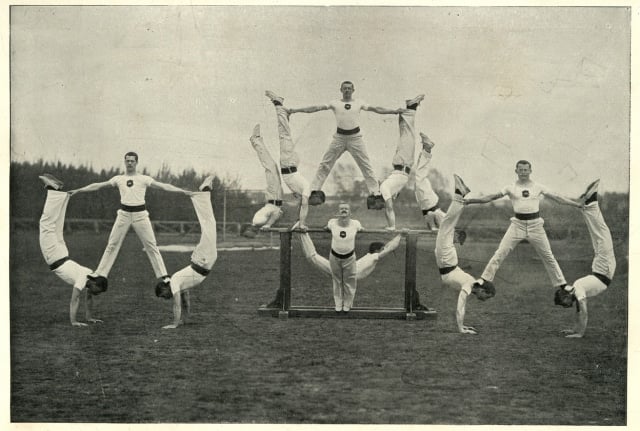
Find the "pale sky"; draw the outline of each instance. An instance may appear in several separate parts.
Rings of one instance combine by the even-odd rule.
[[[298,107],[325,103],[340,97],[339,85],[344,79],[355,82],[355,97],[386,108],[404,107],[404,100],[422,92],[427,95],[416,116],[416,129],[427,133],[436,144],[432,165],[448,177],[458,172],[474,191],[490,193],[515,180],[515,160],[528,158],[533,164],[533,179],[569,196],[581,192],[593,178],[601,178],[602,190],[629,191],[630,9],[622,7],[476,7],[166,6],[15,6],[11,13],[11,159],[17,161],[40,159],[90,165],[95,169],[121,167],[124,153],[133,149],[140,154],[140,165],[154,174],[164,162],[176,173],[186,168],[239,178],[244,188],[264,189],[264,174],[248,140],[254,124],[260,123],[266,143],[277,161],[278,153],[275,112],[264,92],[267,88],[285,97],[285,106]],[[336,127],[330,110],[317,113],[291,115],[291,126],[301,159],[300,170],[310,181]],[[379,176],[390,166],[398,135],[396,116],[363,113],[361,126],[374,169]]]

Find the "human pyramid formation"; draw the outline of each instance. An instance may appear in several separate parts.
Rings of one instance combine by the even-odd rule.
[[[463,323],[468,295],[472,294],[482,301],[495,296],[494,277],[502,262],[519,242],[526,239],[538,253],[556,290],[554,302],[564,308],[576,304],[577,318],[573,329],[565,330],[569,337],[583,337],[588,321],[587,298],[603,292],[611,282],[616,266],[612,238],[599,207],[597,196],[599,180],[594,181],[578,199],[566,198],[531,180],[531,165],[526,159],[516,162],[517,181],[496,193],[476,198],[466,198],[470,190],[459,176],[455,175],[452,201],[446,213],[437,207],[437,197],[425,175],[434,143],[421,132],[422,150],[416,165],[416,196],[430,227],[438,227],[435,249],[436,261],[443,283],[459,290],[456,312],[456,326],[460,333],[476,334],[478,330]],[[186,322],[190,311],[189,290],[203,282],[217,259],[215,219],[210,198],[213,176],[207,177],[196,192],[188,191],[137,173],[138,154],[130,152],[125,155],[126,174],[67,192],[62,191],[63,183],[48,173],[40,176],[48,192],[40,223],[40,246],[46,262],[54,273],[73,287],[69,317],[73,326],[87,326],[76,318],[81,291],[86,291],[85,311],[87,322],[103,322],[93,317],[92,297],[107,290],[107,278],[127,232],[132,225],[142,243],[157,277],[156,296],[173,300],[173,323],[162,328],[174,329]],[[395,231],[395,217],[393,213],[393,198],[407,183],[414,159],[414,116],[424,94],[406,101],[407,108],[393,110],[371,106],[351,98],[355,87],[347,80],[340,87],[344,98],[324,105],[289,110],[283,106],[284,99],[269,91],[265,92],[276,108],[280,144],[280,170],[268,152],[261,137],[259,125],[255,127],[250,141],[265,169],[267,180],[267,203],[255,214],[250,232],[271,227],[282,214],[282,189],[279,173],[299,200],[299,219],[292,228],[299,235],[305,257],[318,269],[332,276],[336,313],[348,313],[352,307],[358,280],[370,275],[379,260],[398,247],[402,235],[397,235],[386,244],[372,243],[367,254],[358,260],[355,254],[355,237],[364,227],[352,218],[349,204],[339,203],[337,217],[330,220],[324,228],[332,234],[330,259],[319,256],[307,232],[306,219],[309,206],[324,203],[324,195],[320,190],[337,159],[347,150],[351,153],[363,172],[371,194],[367,200],[368,208],[385,208],[389,231]],[[77,193],[96,191],[106,187],[119,187],[121,204],[105,250],[97,269],[93,271],[70,260],[63,236],[64,221],[69,198]],[[145,204],[147,186],[190,196],[201,227],[201,237],[188,266],[169,276],[158,248]],[[465,205],[487,203],[506,196],[511,200],[515,214],[498,248],[477,280],[459,267],[455,245],[456,227]],[[552,252],[539,212],[540,198],[544,195],[560,203],[580,208],[591,238],[595,256],[591,273],[568,285]],[[339,127],[310,187],[297,170],[298,158],[289,128],[289,115],[296,112],[315,112],[332,108]],[[358,124],[359,110],[399,115],[400,140],[393,160],[394,170],[380,186],[373,176]],[[280,295],[267,306],[281,308]]]
[[[501,263],[520,241],[527,239],[541,258],[556,290],[555,304],[569,306],[577,299],[581,305],[577,326],[568,336],[582,336],[586,328],[586,297],[598,294],[609,285],[615,269],[615,259],[611,235],[597,204],[597,191],[599,180],[593,182],[579,199],[573,200],[557,194],[545,187],[530,180],[531,163],[523,159],[516,163],[517,182],[494,194],[476,198],[464,199],[470,191],[459,176],[454,175],[455,190],[452,202],[446,214],[438,206],[438,197],[427,178],[428,166],[434,144],[425,133],[420,133],[422,150],[414,167],[415,139],[415,112],[425,96],[421,94],[406,101],[406,108],[392,109],[371,106],[352,97],[355,90],[352,82],[344,81],[340,88],[343,98],[326,104],[301,108],[285,108],[283,98],[270,91],[264,92],[276,108],[280,149],[280,170],[264,145],[259,125],[255,127],[250,140],[265,170],[267,179],[267,203],[254,216],[252,224],[243,234],[252,238],[258,230],[270,228],[282,215],[282,189],[280,176],[299,200],[299,217],[292,229],[299,232],[304,255],[313,265],[332,277],[336,313],[348,313],[352,307],[358,280],[370,275],[379,259],[398,247],[400,235],[386,244],[372,243],[368,254],[356,261],[354,236],[363,229],[358,220],[352,220],[349,204],[341,203],[338,207],[338,217],[330,220],[324,228],[332,233],[331,252],[328,260],[318,255],[307,232],[306,220],[309,205],[321,205],[326,199],[321,189],[334,164],[345,151],[349,151],[360,168],[370,193],[366,203],[369,209],[384,209],[387,223],[386,230],[396,231],[393,200],[407,184],[411,170],[415,168],[416,182],[415,194],[428,227],[437,232],[435,252],[438,268],[444,283],[460,290],[456,312],[456,320],[459,332],[477,334],[475,328],[463,325],[467,296],[473,294],[482,301],[496,295],[492,281]],[[539,212],[539,203],[543,194],[559,203],[581,208],[596,254],[593,264],[593,274],[577,281],[573,286],[568,285],[552,252]],[[454,242],[464,243],[467,234],[455,228],[465,205],[491,202],[506,195],[511,199],[515,213],[509,228],[495,253],[477,280],[459,268]],[[337,129],[310,186],[297,169],[299,160],[291,135],[289,116],[295,113],[310,113],[331,109],[336,117]],[[392,162],[394,170],[379,186],[374,176],[359,127],[359,114],[361,110],[384,114],[397,114],[399,118],[399,140]],[[281,309],[281,290],[267,307]],[[428,309],[417,302],[413,309],[422,310]]]
[[[370,194],[367,199],[367,209],[384,209],[387,223],[386,230],[395,231],[396,225],[393,200],[409,181],[409,175],[413,168],[416,172],[416,198],[429,228],[435,231],[445,213],[438,207],[438,198],[427,176],[433,143],[426,134],[420,132],[422,148],[417,164],[414,168],[415,148],[415,116],[417,108],[424,99],[423,93],[406,101],[406,108],[392,109],[374,106],[352,97],[355,90],[353,82],[344,81],[340,88],[343,97],[324,105],[317,105],[300,108],[285,108],[283,98],[270,91],[264,92],[276,108],[280,152],[280,169],[264,144],[260,131],[260,126],[256,125],[250,140],[265,171],[267,184],[265,206],[255,214],[251,225],[242,234],[253,238],[259,229],[269,229],[282,215],[282,191],[281,178],[299,200],[299,215],[296,229],[303,232],[307,230],[308,205],[320,205],[325,202],[325,194],[321,189],[336,161],[346,152],[350,153],[361,171]],[[299,159],[292,137],[289,118],[293,113],[312,113],[331,109],[336,118],[337,130],[321,161],[311,185],[298,171]],[[399,137],[396,151],[392,160],[393,172],[381,183],[375,178],[359,125],[362,110],[382,114],[399,115]]]

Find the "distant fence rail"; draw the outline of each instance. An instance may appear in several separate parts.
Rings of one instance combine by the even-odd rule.
[[[96,219],[66,218],[64,228],[65,232],[82,231],[92,231],[96,233],[106,232],[110,232],[114,222],[114,219]],[[154,228],[157,233],[182,235],[189,234],[199,234],[201,231],[199,221],[157,221],[152,220],[151,222]],[[39,219],[25,218],[11,218],[11,230],[39,229]],[[226,233],[240,234],[243,223],[223,221],[225,222],[217,222],[217,230],[223,234],[223,240]]]
[[[109,232],[114,224],[114,219],[100,219],[66,218],[65,223],[65,232],[82,231],[92,231],[96,233]],[[152,225],[157,233],[183,235],[200,233],[200,226],[198,221],[167,221],[151,220]],[[490,239],[501,238],[509,225],[505,223],[491,224],[487,222],[476,221],[471,225],[463,227],[468,233],[479,239]],[[546,229],[550,239],[584,239],[589,237],[586,227],[580,222],[579,224],[561,224]],[[225,241],[227,234],[240,235],[242,226],[246,223],[231,221],[217,221],[217,230]],[[11,230],[38,229],[39,219],[27,218],[10,218]],[[615,224],[610,227],[614,241],[627,241],[628,232],[619,225]]]

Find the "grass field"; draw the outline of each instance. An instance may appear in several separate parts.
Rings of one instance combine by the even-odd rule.
[[[174,331],[159,329],[171,321],[171,302],[155,298],[153,273],[134,234],[128,236],[110,276],[109,291],[97,298],[96,315],[106,322],[85,328],[72,328],[67,318],[71,288],[48,271],[38,248],[37,231],[15,232],[11,238],[11,420],[15,422],[240,423],[477,424],[625,425],[626,421],[627,361],[627,250],[624,244],[617,247],[618,271],[608,291],[590,301],[590,324],[584,339],[565,339],[557,331],[569,327],[576,311],[553,306],[553,292],[540,261],[528,244],[519,245],[498,273],[496,298],[483,303],[469,299],[466,322],[481,331],[477,336],[457,334],[453,314],[457,293],[440,285],[430,240],[421,240],[418,256],[418,290],[425,304],[439,311],[435,321],[331,319],[280,319],[257,316],[257,306],[272,299],[278,284],[278,250],[222,252],[208,279],[192,292],[193,316],[189,324]],[[370,277],[359,284],[355,305],[402,306],[403,244],[397,253],[388,257]],[[330,280],[311,269],[298,255],[293,264],[294,302],[307,305],[332,305]],[[591,244],[551,243],[569,281],[590,272]],[[87,266],[96,266],[107,236],[75,232],[65,237],[73,259]],[[477,243],[470,237],[459,253],[461,267],[477,276],[498,243]],[[168,270],[176,271],[188,263],[188,253],[164,253]],[[318,249],[326,254],[327,244],[318,240]],[[160,245],[175,241],[169,237],[159,237]]]

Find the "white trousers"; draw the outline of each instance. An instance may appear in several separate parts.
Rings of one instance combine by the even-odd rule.
[[[261,164],[265,170],[266,184],[265,194],[266,196],[266,200],[282,200],[283,192],[281,183],[280,170],[265,145],[262,137],[258,137],[252,142],[252,146],[255,150]]]
[[[280,167],[297,167],[299,163],[299,157],[295,150],[295,144],[292,139],[289,121],[289,115],[283,106],[275,106],[278,124],[277,126],[278,130],[280,149]]]
[[[603,217],[597,202],[593,202],[585,207],[582,211],[583,217],[588,229],[591,238],[595,256],[592,263],[592,271],[606,276],[610,279],[612,279],[615,271],[616,265],[613,242],[610,231]]]
[[[457,266],[458,262],[457,252],[454,244],[455,228],[464,210],[464,206],[459,196],[454,195],[448,210],[442,221],[436,237],[435,251],[436,261],[438,268]]]
[[[415,169],[415,192],[416,200],[422,210],[426,210],[436,206],[439,200],[438,196],[434,191],[427,175],[429,170],[428,165],[432,157],[431,153],[421,150]]]
[[[326,151],[316,173],[315,177],[311,184],[311,190],[320,190],[334,165],[340,156],[346,151],[350,153],[363,174],[369,192],[373,194],[379,194],[379,185],[370,162],[368,154],[361,133],[350,135],[342,135],[337,133],[333,135],[333,140]]]
[[[58,260],[68,256],[68,250],[63,238],[63,230],[66,211],[70,195],[65,192],[48,190],[43,212],[40,219],[39,230],[39,241],[41,250],[46,263],[50,265]],[[86,276],[91,273],[90,269],[79,264],[72,260],[68,260],[53,271],[62,280],[80,290],[84,289],[86,282]]]
[[[155,237],[152,225],[150,221],[148,211],[129,212],[122,210],[118,210],[116,219],[109,237],[108,242],[98,267],[95,272],[101,276],[107,277],[116,259],[125,237],[130,227],[132,226],[142,244],[155,273],[156,279],[168,274],[163,259],[157,246]]]
[[[191,261],[199,266],[211,270],[217,259],[217,239],[216,222],[211,203],[210,196],[210,192],[198,192],[191,196],[191,200],[201,227],[201,235],[200,240],[193,252],[191,256]],[[171,287],[174,294],[180,291],[183,291],[199,285],[206,277],[193,270],[190,265],[175,273],[171,278]]]
[[[438,268],[443,268],[457,266],[458,262],[457,252],[454,244],[455,228],[463,212],[464,207],[459,196],[455,195],[446,214],[443,218],[436,238],[435,255]],[[471,288],[475,280],[472,276],[458,267],[450,272],[441,276],[443,283],[448,286],[457,289],[461,289],[468,293],[471,293]]]
[[[357,268],[355,253],[351,257],[344,259],[337,258],[331,253],[329,260],[332,273],[333,291],[336,312],[343,310],[349,311],[353,304],[357,286],[356,274]]]
[[[46,263],[49,265],[56,261],[69,255],[67,247],[63,237],[64,222],[70,195],[66,192],[47,190],[47,196],[39,224],[39,241],[41,250]]]
[[[614,276],[616,265],[613,243],[610,231],[603,217],[597,202],[593,202],[585,207],[582,211],[584,220],[586,224],[591,238],[595,256],[592,263],[592,271],[603,275],[610,279]],[[599,279],[593,275],[590,274],[575,281],[574,283],[576,298],[580,300],[586,297],[596,296],[606,290],[608,286]]]
[[[510,226],[501,241],[497,250],[486,266],[481,277],[486,280],[493,281],[495,274],[503,261],[515,247],[518,243],[525,239],[532,245],[542,261],[553,286],[558,286],[566,284],[564,276],[552,252],[544,227],[544,221],[541,217],[533,220],[522,220],[512,217]]]

